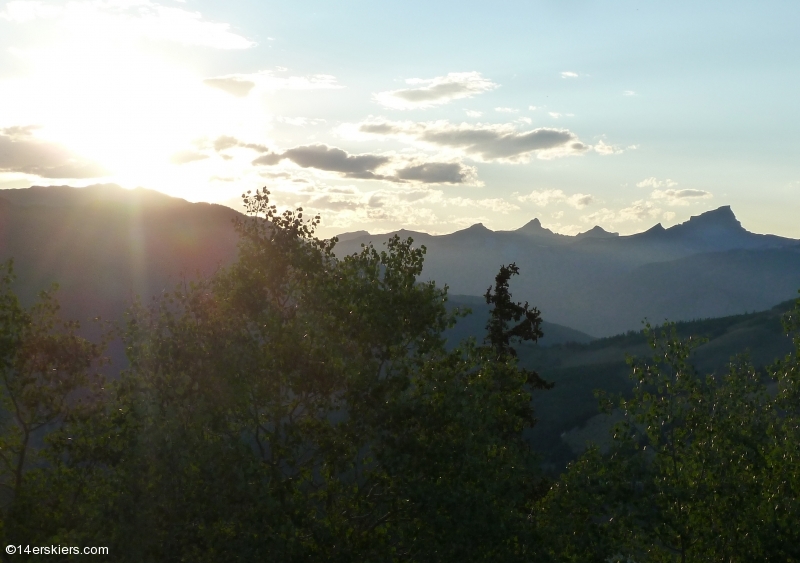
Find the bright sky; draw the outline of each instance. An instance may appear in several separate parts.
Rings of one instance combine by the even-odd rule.
[[[726,204],[749,230],[800,238],[800,147],[798,97],[800,90],[800,5],[797,1],[723,2],[616,0],[433,1],[205,0],[109,0],[31,1],[0,2],[0,188],[108,182],[154,189],[190,200],[237,204],[241,192],[267,185],[279,207],[300,205],[323,215],[322,235],[362,229],[380,233],[402,227],[443,234],[480,222],[492,229],[515,229],[535,217],[554,230],[571,235],[598,225],[624,234],[641,231],[661,221],[665,227]]]

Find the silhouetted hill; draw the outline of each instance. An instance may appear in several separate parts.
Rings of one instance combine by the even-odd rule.
[[[66,316],[81,318],[99,314],[107,318],[118,319],[135,294],[145,299],[174,287],[179,281],[211,273],[221,264],[228,264],[235,258],[237,241],[232,222],[240,214],[224,206],[188,202],[145,189],[126,190],[114,185],[99,185],[80,189],[63,186],[0,191],[0,261],[14,257],[18,279],[17,290],[23,300],[30,302],[40,290],[55,282],[60,284],[60,300]]]

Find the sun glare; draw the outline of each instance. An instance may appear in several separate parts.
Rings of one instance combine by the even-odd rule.
[[[0,102],[15,109],[13,122],[0,126],[35,125],[37,138],[60,143],[81,157],[97,163],[109,171],[109,180],[128,186],[142,185],[192,200],[218,199],[219,194],[210,193],[209,176],[219,173],[220,165],[211,156],[180,165],[170,159],[177,152],[191,150],[210,156],[210,151],[200,152],[220,134],[233,134],[246,138],[257,135],[263,138],[269,125],[269,118],[262,102],[255,97],[236,98],[203,84],[204,78],[169,55],[164,46],[137,35],[137,29],[126,19],[109,20],[90,13],[65,20],[60,33],[35,49],[14,51],[28,71],[24,77],[13,79],[14,87],[0,88]]]

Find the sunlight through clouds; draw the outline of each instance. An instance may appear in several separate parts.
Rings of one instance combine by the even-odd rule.
[[[786,186],[798,178],[795,162],[756,140],[767,122],[776,129],[770,140],[792,138],[787,84],[774,82],[768,88],[740,67],[742,52],[712,75],[702,66],[703,56],[671,66],[620,69],[630,51],[617,44],[589,41],[583,27],[565,29],[531,7],[459,6],[459,22],[394,15],[389,7],[370,3],[351,13],[316,0],[309,4],[152,0],[13,0],[0,3],[0,185],[16,187],[47,182],[82,186],[95,181],[146,187],[195,201],[228,201],[246,188],[274,184],[288,194],[310,184],[353,185],[385,202],[384,207],[354,207],[332,192],[316,200],[342,223],[344,215],[388,228],[400,228],[401,216],[386,208],[422,187],[428,191],[417,201],[432,229],[445,231],[480,215],[495,229],[507,222],[525,223],[539,202],[563,213],[559,225],[571,229],[592,211],[632,232],[657,219],[680,221],[704,207],[750,201],[752,188],[781,190],[776,199],[795,192]],[[758,215],[765,233],[776,220],[785,231],[797,228],[785,205],[768,212],[766,203]],[[541,44],[531,45],[528,36],[486,24],[501,16],[510,25],[525,15]],[[640,15],[609,8],[615,17],[605,20],[620,38],[639,33],[626,18]],[[765,120],[748,112],[732,113],[727,97],[734,91],[764,112]],[[658,58],[662,42],[641,43],[642,53]],[[701,90],[688,83],[688,68],[708,82]],[[432,197],[431,185],[444,190],[443,199]],[[772,60],[786,56],[787,50],[774,50]],[[741,49],[738,43],[725,43],[727,50]],[[739,139],[729,131],[750,131]],[[670,22],[658,20],[666,32]]]
[[[0,17],[16,23],[24,23],[39,19],[60,19],[76,32],[96,34],[105,30],[109,37],[119,38],[120,33],[128,37],[145,37],[150,39],[222,49],[244,49],[254,46],[254,42],[230,30],[229,24],[203,20],[201,13],[161,5],[147,0],[73,1],[63,3],[17,0],[7,3]]]

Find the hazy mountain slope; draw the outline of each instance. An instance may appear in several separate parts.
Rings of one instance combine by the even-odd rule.
[[[647,358],[653,353],[641,332],[634,332],[596,340],[586,344],[572,344],[547,347],[528,345],[518,347],[520,362],[525,366],[537,370],[544,379],[556,383],[553,389],[535,394],[534,405],[539,421],[530,436],[538,450],[544,452],[547,462],[560,466],[572,459],[588,437],[605,437],[604,433],[610,425],[609,421],[598,415],[597,402],[592,391],[600,389],[613,393],[627,393],[631,390],[630,370],[625,361],[626,354]],[[791,340],[784,332],[780,322],[782,314],[792,307],[794,301],[787,301],[767,311],[727,317],[680,323],[676,326],[681,337],[702,336],[710,339],[693,353],[692,360],[698,370],[705,373],[724,370],[732,355],[748,352],[755,365],[763,367],[792,350]]]
[[[473,313],[458,319],[456,326],[445,333],[449,346],[453,347],[462,340],[474,336],[479,344],[485,335],[485,328],[489,317],[490,307],[483,297],[451,294],[448,298],[447,306],[448,310],[458,308],[463,311],[469,309]],[[594,337],[587,334],[559,324],[549,322],[545,320],[542,324],[542,331],[545,335],[537,341],[540,346],[552,346],[569,342],[586,343],[593,341]]]
[[[60,298],[65,314],[80,318],[100,314],[108,318],[119,318],[134,294],[139,294],[146,300],[181,281],[194,279],[197,273],[208,275],[219,265],[231,262],[235,256],[237,240],[232,220],[240,214],[226,207],[200,203],[194,204],[146,190],[124,190],[112,185],[95,188],[38,188],[0,191],[0,260],[14,258],[19,280],[17,289],[24,300],[31,301],[36,293],[54,281],[61,285]]]
[[[589,294],[594,294],[596,299],[595,309],[597,317],[577,325],[578,314],[565,320],[596,334],[624,331],[636,326],[646,317],[654,322],[717,317],[767,309],[779,301],[791,298],[800,288],[800,244],[792,247],[742,250],[700,254],[673,261],[647,264],[627,273],[616,280],[613,287],[595,287]]]
[[[639,234],[621,237],[596,228],[574,237],[552,233],[535,220],[515,231],[492,231],[479,224],[449,235],[435,236],[407,231],[397,232],[403,238],[411,236],[417,244],[424,244],[428,249],[423,277],[449,286],[454,294],[483,295],[501,265],[515,262],[520,268],[520,276],[514,278],[511,289],[516,299],[528,301],[540,308],[545,319],[600,337],[639,327],[642,318],[683,320],[709,316],[720,316],[767,308],[792,296],[800,284],[799,260],[796,251],[800,241],[769,235],[752,234],[742,227],[729,207],[721,207],[666,230],[659,225]],[[335,247],[338,255],[357,251],[362,243],[372,242],[379,246],[394,234],[360,235],[352,233]]]

